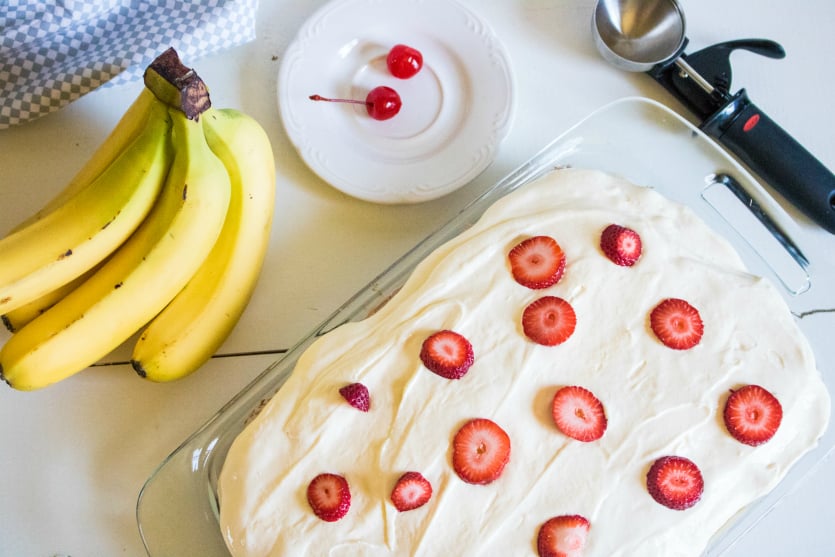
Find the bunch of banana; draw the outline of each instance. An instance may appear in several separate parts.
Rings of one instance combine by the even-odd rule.
[[[248,303],[260,273],[270,235],[275,196],[275,166],[269,138],[255,120],[236,110],[211,108],[203,81],[169,49],[147,69],[144,89],[105,141],[63,191],[0,241],[0,314],[13,335],[0,350],[0,377],[17,390],[43,388],[89,367],[139,332],[131,362],[138,375],[154,381],[170,381],[192,373],[215,353],[238,321]]]

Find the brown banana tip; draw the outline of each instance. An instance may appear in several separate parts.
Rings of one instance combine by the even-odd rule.
[[[13,333],[17,332],[13,324],[7,315],[3,314],[5,315],[0,316],[5,327],[12,333]]]
[[[140,377],[145,378],[147,374],[142,365],[139,361],[132,359],[130,361],[131,365],[135,371]]]
[[[10,381],[4,377],[2,364],[0,364],[0,381],[1,381],[5,382],[8,386],[12,386]]]
[[[189,119],[198,120],[200,115],[207,110],[211,105],[208,89],[205,83],[194,70],[184,65],[174,47],[169,47],[148,66],[145,73],[145,83],[162,101],[167,97],[166,92],[158,90],[159,86],[149,76],[149,70],[157,74],[179,93],[178,108],[184,112]]]

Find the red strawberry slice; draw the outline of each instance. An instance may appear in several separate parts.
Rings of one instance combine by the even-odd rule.
[[[398,479],[394,488],[391,494],[391,499],[397,510],[402,512],[419,508],[428,502],[431,497],[433,492],[431,484],[420,472],[411,471],[405,473]]]
[[[723,414],[725,424],[730,434],[739,442],[752,446],[758,446],[770,440],[775,434],[781,423],[783,413],[781,404],[775,396],[764,388],[758,385],[747,385],[736,390],[732,390],[727,400]]]
[[[600,439],[607,428],[607,420],[602,403],[591,391],[579,386],[568,386],[559,389],[554,396],[552,406],[552,415],[557,428],[566,435],[574,439],[584,442],[588,442]]]
[[[563,275],[566,262],[565,255],[561,247],[552,237],[541,235],[529,238],[516,245],[508,254],[513,277],[519,284],[532,289],[544,289],[557,283]]]
[[[586,542],[590,524],[586,518],[580,515],[562,515],[551,518],[540,527],[537,540],[538,557],[581,557]]]
[[[465,337],[451,330],[441,330],[431,335],[423,342],[420,354],[420,359],[429,370],[448,379],[459,379],[465,375],[474,361],[474,355],[472,345]]]
[[[685,350],[696,346],[701,340],[704,330],[703,322],[697,309],[684,300],[676,298],[668,298],[659,303],[650,313],[650,325],[655,334],[664,345],[677,350]]]
[[[635,264],[641,256],[642,250],[642,244],[641,239],[638,233],[630,228],[615,224],[610,224],[602,231],[600,242],[600,246],[605,255],[614,263],[621,266],[631,266]]]
[[[563,343],[572,335],[576,326],[576,315],[571,305],[564,299],[553,296],[546,296],[536,300],[526,307],[522,316],[522,325],[525,335],[536,343],[548,346],[553,346]]]
[[[350,405],[364,412],[368,412],[370,408],[370,395],[366,386],[360,383],[352,383],[339,389],[339,392]]]
[[[454,436],[452,460],[453,467],[458,476],[465,482],[473,484],[488,484],[499,478],[510,458],[510,439],[506,432],[494,422],[485,418],[477,418],[471,420],[462,426]]]
[[[704,482],[700,471],[696,464],[686,458],[678,456],[664,456],[655,461],[647,474],[647,487],[650,494],[658,503],[674,510],[685,510],[696,504],[701,498],[704,487]]]
[[[307,489],[307,499],[314,513],[321,519],[328,522],[334,522],[345,516],[350,508],[351,498],[349,486],[345,478],[339,475],[328,473],[324,473],[316,476],[310,483]]]

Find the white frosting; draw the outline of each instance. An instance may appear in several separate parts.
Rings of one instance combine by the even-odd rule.
[[[340,327],[318,340],[303,354],[287,383],[232,445],[219,480],[222,534],[234,556],[536,555],[537,528],[550,516],[580,513],[591,522],[585,556],[697,556],[735,513],[773,488],[801,455],[814,446],[828,424],[830,401],[807,344],[784,302],[768,281],[746,273],[736,252],[691,212],[652,191],[599,172],[559,169],[496,202],[472,228],[442,246],[420,264],[398,294],[369,319]],[[460,480],[451,468],[451,439],[463,421],[482,416],[496,421],[511,436],[511,456],[502,476],[490,485],[471,485]],[[756,448],[736,442],[723,426],[722,409],[729,390],[747,383],[761,384],[780,400],[785,415],[775,438]],[[706,485],[701,501],[686,511],[673,511],[656,503],[645,489],[646,470],[657,457],[672,454],[688,457],[700,467]],[[551,234],[567,254],[566,274],[556,286],[535,292],[513,282],[506,253],[524,237]],[[609,425],[601,440],[582,444],[557,431],[549,410],[557,387],[577,384],[592,390],[604,405]],[[567,299],[575,309],[578,324],[572,337],[557,347],[539,346],[524,338],[519,319],[525,305],[548,293]],[[648,327],[648,313],[665,297],[682,297],[698,308],[706,328],[699,346],[681,352],[662,346]],[[453,329],[471,340],[476,361],[464,378],[453,382],[427,371],[418,356],[423,339],[439,329]],[[325,523],[313,514],[304,496],[310,479],[322,472],[340,473],[349,481],[352,497],[350,512],[339,522]],[[600,231],[610,222],[630,226],[642,237],[643,256],[632,268],[615,266],[599,250]],[[421,509],[399,513],[388,499],[396,478],[409,469],[421,472],[433,485],[434,497]],[[356,411],[339,396],[339,387],[361,381],[371,392],[371,412]]]

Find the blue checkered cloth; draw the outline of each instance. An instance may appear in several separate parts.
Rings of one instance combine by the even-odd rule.
[[[114,84],[141,78],[146,67],[168,47],[173,46],[184,61],[247,42],[255,39],[255,23],[258,0],[0,0],[0,130],[40,117],[54,111],[103,84]]]

